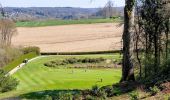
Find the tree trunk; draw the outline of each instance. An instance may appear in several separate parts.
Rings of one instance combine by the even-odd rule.
[[[127,81],[135,81],[134,72],[133,58],[134,44],[133,38],[134,34],[134,16],[135,4],[135,0],[127,0],[125,1],[124,16],[124,25],[123,40],[123,57],[122,72],[122,78],[120,82]]]

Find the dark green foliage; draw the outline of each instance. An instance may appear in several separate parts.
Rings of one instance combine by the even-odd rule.
[[[20,95],[20,98],[24,99],[35,100],[82,100],[82,93],[81,95],[82,91],[80,90],[44,90],[46,91],[33,92],[26,94]]]
[[[97,85],[93,85],[95,86],[92,86],[91,94],[95,96],[97,96],[100,89]]]
[[[131,82],[126,82],[124,83],[113,84],[115,85],[111,86],[112,85],[102,87],[100,88],[96,85],[93,86],[91,90],[87,91],[86,89],[86,91],[82,91],[86,98],[86,100],[101,100],[105,99],[107,100],[107,98],[115,96],[118,96],[122,94],[131,92],[132,91],[135,89],[136,89],[137,85],[137,83]],[[138,93],[134,93],[132,92],[132,97],[134,98],[138,98],[139,94]],[[138,99],[134,99],[132,100],[136,100]]]
[[[16,79],[11,77],[12,76],[5,75],[8,73],[6,73],[2,70],[0,70],[0,93],[6,92],[16,89],[16,88],[19,83]]]
[[[62,62],[66,64],[74,64],[82,61],[80,60],[82,59],[73,58],[69,58],[62,61]]]
[[[150,87],[150,92],[152,96],[156,95],[160,90],[157,86],[152,86],[154,87]]]
[[[133,100],[139,100],[139,93],[136,91],[132,91],[134,92],[129,93],[130,99]]]
[[[74,95],[73,96],[73,100],[82,100],[82,94],[78,93]]]
[[[136,52],[138,65],[137,70],[139,69],[139,75],[137,75],[137,80],[146,86],[147,88],[152,87],[155,85],[159,86],[160,84],[170,80],[169,76],[170,76],[170,62],[169,58],[170,58],[169,54],[170,54],[169,49],[170,51],[169,40],[169,34],[170,30],[169,29],[170,21],[169,19],[170,17],[167,11],[164,10],[167,8],[166,5],[169,5],[169,2],[164,2],[167,0],[138,0],[137,13],[138,15],[136,21],[136,37],[137,37],[136,42]],[[142,49],[143,51],[141,52],[138,51]]]
[[[60,92],[56,97],[55,99],[60,100],[73,100],[73,95],[70,93],[68,93]]]
[[[38,47],[33,46],[29,47],[26,47],[22,49],[23,53],[26,54],[31,53],[29,52],[34,52],[38,55],[40,55],[40,48]]]
[[[45,100],[53,100],[51,96],[48,95],[44,95],[46,96],[42,99]]]
[[[147,63],[149,64],[148,67],[149,68],[151,69],[148,69],[150,73],[149,72],[149,76],[142,78],[137,79],[142,83],[146,85],[146,87],[153,87],[155,85],[161,85],[159,84],[163,83],[167,81],[170,81],[170,76],[169,78],[170,74],[170,58],[167,59],[169,60],[164,61],[164,62],[159,68],[159,69],[155,75],[153,69],[150,68],[156,67],[153,65],[155,64],[151,64]]]
[[[107,93],[107,97],[111,97],[114,96],[114,91],[113,86],[105,86],[101,88],[103,90]]]
[[[86,98],[86,100],[96,100],[96,97],[89,95],[87,95]]]
[[[90,95],[103,99],[106,99],[107,97],[107,93],[96,85],[94,85],[91,90]]]

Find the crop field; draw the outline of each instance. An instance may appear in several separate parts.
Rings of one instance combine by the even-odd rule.
[[[18,27],[34,27],[47,26],[51,26],[64,25],[79,24],[89,24],[100,23],[104,23],[117,22],[121,22],[121,19],[116,18],[118,19],[111,19],[107,18],[109,19],[88,19],[74,20],[51,20],[37,21],[31,21],[21,22],[17,22],[16,25]]]
[[[20,81],[20,83],[16,90],[3,94],[0,95],[0,98],[5,97],[15,96],[28,93],[47,90],[66,90],[81,89],[79,90],[85,89],[89,89],[93,86],[96,85],[101,86],[110,85],[119,81],[121,76],[121,69],[119,68],[97,68],[93,69],[75,68],[68,68],[65,66],[58,68],[52,68],[45,66],[44,65],[45,62],[56,60],[60,60],[73,57],[78,58],[97,58],[101,57],[106,59],[117,60],[121,59],[120,55],[118,54],[109,55],[105,54],[99,54],[97,55],[90,55],[70,56],[48,56],[42,57],[33,61],[29,63],[13,75],[16,78]]]
[[[121,39],[123,27],[119,25],[121,24],[119,23],[94,23],[92,24],[83,24],[63,25],[55,26],[35,27],[18,27],[18,35],[15,36],[12,40],[13,45],[30,46],[36,46],[40,47],[42,53],[43,52],[80,52],[99,51],[116,50],[120,50],[121,46]]]

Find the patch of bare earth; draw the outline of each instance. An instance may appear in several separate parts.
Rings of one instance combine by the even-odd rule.
[[[96,51],[115,50],[119,50],[121,47],[121,39],[123,27],[117,26],[120,24],[118,23],[102,23],[100,24],[89,24],[67,25],[57,26],[37,27],[18,27],[18,35],[13,38],[12,41],[13,45],[32,46],[36,46],[40,47],[42,53],[43,52],[79,52]]]

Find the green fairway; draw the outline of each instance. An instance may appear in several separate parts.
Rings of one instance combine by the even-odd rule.
[[[51,20],[37,21],[33,21],[21,22],[17,22],[16,25],[18,27],[35,27],[46,26],[50,26],[63,25],[78,24],[85,24],[100,23],[106,23],[115,22],[119,22],[122,20],[118,19],[83,19],[79,20]]]
[[[109,69],[80,69],[58,68],[60,69],[54,68],[50,68],[43,65],[46,62],[58,59],[62,59],[70,57],[74,57],[72,56],[46,56],[48,57],[43,57],[35,60],[31,62],[25,66],[20,70],[13,75],[16,78],[20,81],[20,83],[17,89],[17,90],[7,93],[1,94],[0,97],[6,97],[10,96],[23,94],[37,91],[50,90],[60,90],[79,89],[88,89],[95,85],[101,86],[110,85],[114,83],[117,83],[120,79],[121,74],[121,70],[119,68],[117,69],[113,68]],[[117,54],[110,55],[104,54],[106,55],[99,54],[101,55],[89,55],[73,56],[76,57],[80,58],[85,57],[89,57],[93,58],[98,57],[102,57],[108,59],[120,59],[120,56]],[[101,81],[102,78],[102,83]]]

